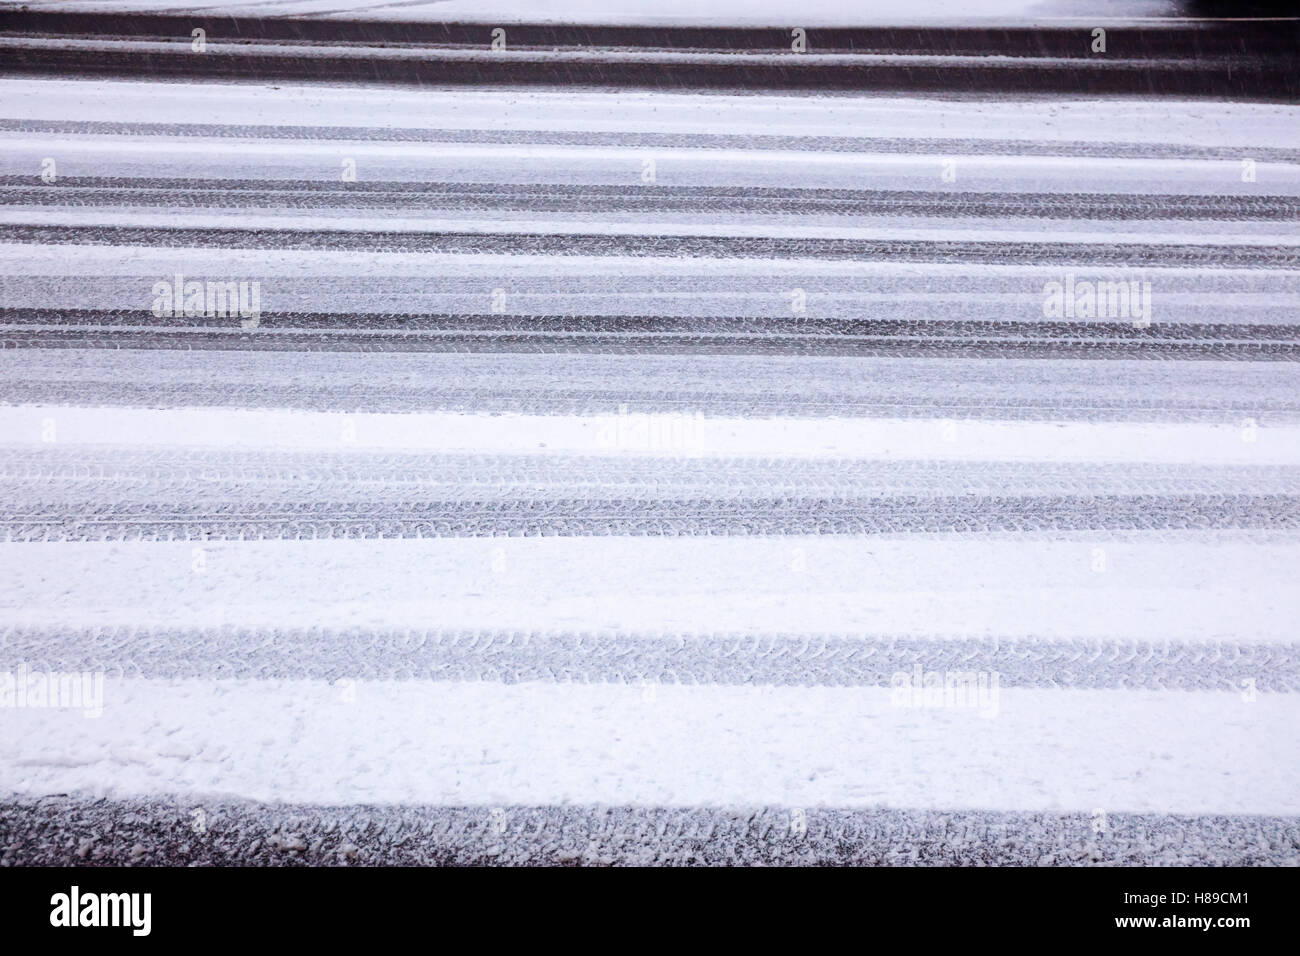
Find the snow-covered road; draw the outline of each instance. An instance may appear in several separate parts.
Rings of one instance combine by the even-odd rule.
[[[32,705],[0,708],[0,857],[6,862],[969,862],[1300,863],[1300,587],[1300,106],[1151,99],[986,100],[549,90],[429,90],[5,77],[0,89],[0,673],[101,675],[100,712]],[[208,312],[207,284],[233,284],[227,310]],[[257,308],[237,312],[239,284],[257,285]],[[185,314],[194,281],[206,314]]]

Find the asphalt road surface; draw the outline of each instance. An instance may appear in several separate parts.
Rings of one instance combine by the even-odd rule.
[[[863,22],[821,34],[798,66],[758,27],[510,26],[510,57],[496,59],[474,24],[335,16],[321,3],[258,18],[208,20],[212,58],[192,51],[175,12],[106,21],[94,2],[73,11],[0,9],[0,671],[0,863],[968,863],[1300,864],[1300,590],[1300,107],[1295,106],[1294,22],[1113,25],[1111,61],[1089,60],[1082,26],[896,28]]]

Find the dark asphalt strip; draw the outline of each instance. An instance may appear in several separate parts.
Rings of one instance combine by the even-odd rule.
[[[398,393],[385,386],[348,385],[345,389],[301,381],[217,382],[209,380],[159,384],[123,383],[106,370],[101,379],[0,380],[0,401],[13,405],[54,405],[107,408],[187,408],[298,409],[344,413],[420,413],[564,415],[610,415],[632,400],[638,413],[675,413],[757,418],[784,417],[803,419],[850,416],[869,419],[1035,422],[1057,421],[1218,424],[1239,427],[1247,420],[1262,426],[1300,424],[1300,399],[1284,400],[1254,391],[1240,395],[1198,396],[1175,390],[1162,399],[1153,394],[1118,398],[1089,393],[1076,397],[957,399],[932,395],[898,396],[882,392],[872,395],[850,392],[804,396],[778,391],[744,394],[721,391],[695,391],[685,394],[677,390],[549,387],[543,394],[527,386],[486,388],[414,385]],[[448,357],[457,353],[389,353]],[[381,353],[312,353],[318,355],[385,354]]]
[[[1223,244],[1019,242],[958,240],[929,240],[639,234],[613,234],[380,231],[253,228],[189,228],[0,224],[0,243],[188,248],[259,249],[575,256],[634,256],[638,257],[800,259],[1028,265],[1130,266],[1208,266],[1257,269],[1300,267],[1300,247],[1287,245]]]
[[[871,216],[1147,221],[1300,221],[1300,197],[1280,195],[1169,195],[1159,194],[950,192],[894,190],[787,189],[756,187],[624,186],[552,184],[527,185],[396,182],[339,184],[294,180],[186,180],[65,178],[49,186],[13,176],[0,178],[0,205],[165,207],[172,208],[399,209],[552,213],[684,212],[713,214]]]
[[[161,48],[141,48],[125,42],[89,51],[61,46],[73,37],[53,37],[50,45],[4,36],[0,75],[123,77],[372,83],[456,86],[549,86],[743,92],[822,92],[910,91],[927,93],[1121,95],[1233,98],[1288,102],[1300,93],[1300,79],[1285,58],[1232,55],[1179,59],[1141,59],[1064,57],[1052,60],[995,57],[989,49],[958,59],[948,51],[927,61],[894,51],[814,59],[775,50],[760,59],[740,58],[729,52],[699,51],[684,59],[637,58],[624,53],[599,51],[575,58],[548,57],[543,50],[526,59],[495,55],[484,43],[466,57],[463,50],[314,47],[291,43],[255,49],[214,39],[204,54],[193,53],[187,40],[194,21],[185,25],[185,39]],[[1076,42],[1086,50],[1086,31],[1079,30]]]
[[[194,795],[115,801],[86,794],[14,799],[0,805],[0,865],[612,865],[732,865],[755,864],[895,865],[1300,865],[1300,817],[1215,814],[1086,813],[770,807],[704,808],[589,806],[321,806],[257,803]]]
[[[1272,19],[1128,20],[1116,16],[1085,25],[995,26],[907,26],[807,27],[808,51],[921,55],[1055,57],[1079,60],[1099,60],[1091,49],[1093,27],[1108,27],[1108,56],[1171,59],[1240,55],[1293,57],[1300,24],[1292,12]],[[386,44],[396,46],[490,48],[493,24],[481,22],[326,19],[310,15],[267,17],[191,13],[71,12],[8,8],[0,13],[0,33],[17,36],[52,35],[185,40],[187,47],[192,28],[204,28],[210,41],[235,40],[319,44]],[[540,23],[507,23],[507,48],[521,50],[592,49],[760,52],[791,52],[790,27],[690,26]]]
[[[213,331],[58,328],[54,330],[0,330],[0,349],[38,349],[224,350],[290,352],[403,352],[656,355],[790,355],[858,357],[1032,359],[1119,359],[1300,362],[1300,342],[1272,340],[1237,341],[1131,340],[1127,338],[1070,340],[936,337],[828,336],[814,334],[733,336],[724,334],[646,334],[633,337],[624,334],[540,333],[381,333],[240,329]]]
[[[232,501],[225,510],[215,502],[88,503],[46,507],[38,503],[8,511],[0,519],[0,532],[9,541],[190,540],[294,540],[328,538],[403,538],[549,536],[835,535],[1087,531],[1255,529],[1300,529],[1300,496],[1280,494],[1025,496],[865,496],[805,497],[793,495],[733,498],[564,498],[453,500],[439,501],[424,497],[406,503],[334,500],[272,502]]]
[[[809,317],[705,316],[451,313],[262,312],[256,328],[264,331],[289,332],[318,331],[333,335],[366,334],[376,331],[427,332],[496,335],[636,335],[720,337],[728,336],[921,338],[938,343],[951,339],[1007,340],[1012,343],[1051,341],[1080,342],[1238,343],[1253,342],[1275,344],[1300,342],[1300,326],[1275,324],[1157,322],[1139,328],[1132,321],[1082,321],[924,320]],[[53,327],[28,332],[53,335],[69,332],[112,332],[122,327],[143,334],[194,334],[197,329],[239,330],[238,317],[157,317],[145,309],[79,309],[0,307],[0,325]]]

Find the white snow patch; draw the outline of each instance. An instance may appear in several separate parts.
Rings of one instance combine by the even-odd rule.
[[[970,709],[916,709],[892,705],[890,689],[658,686],[651,698],[637,685],[358,682],[348,690],[319,681],[174,681],[106,680],[104,716],[94,721],[56,710],[13,710],[0,737],[0,791],[30,796],[85,791],[121,796],[226,794],[263,800],[327,804],[396,803],[493,806],[582,803],[625,805],[965,808],[1059,811],[1294,814],[1300,812],[1300,695],[1268,693],[1249,703],[1231,692],[1000,690],[998,716],[982,717]],[[134,742],[129,758],[119,750],[124,739]]]

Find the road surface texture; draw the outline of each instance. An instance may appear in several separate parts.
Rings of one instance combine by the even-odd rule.
[[[950,21],[937,3],[883,5],[871,16],[810,4],[800,53],[777,3],[718,3],[707,21],[672,2],[656,20],[635,4],[557,4],[531,18],[516,5],[294,1],[196,6],[139,1],[0,4],[0,843],[3,864],[788,863],[945,864],[1300,864],[1300,122],[1295,19],[1216,20],[1201,7],[1146,2],[1095,24],[1066,3],[1003,5],[1007,16]]]

